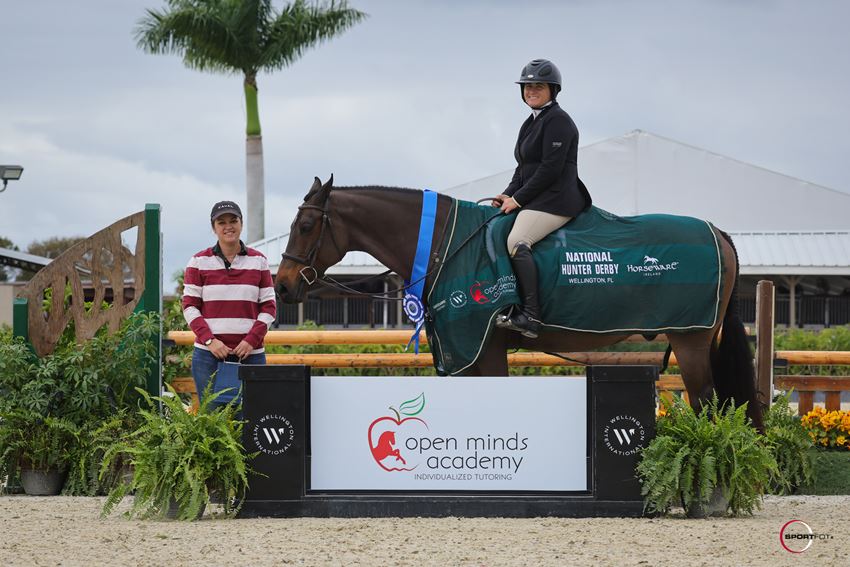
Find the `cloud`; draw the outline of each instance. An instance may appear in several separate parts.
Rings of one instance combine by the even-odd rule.
[[[191,255],[214,242],[208,219],[209,210],[215,201],[232,198],[240,192],[228,184],[214,184],[184,173],[157,170],[140,161],[132,161],[101,154],[84,153],[57,145],[42,133],[29,133],[0,126],[0,140],[14,140],[14,143],[0,141],[0,156],[14,155],[25,168],[22,179],[11,184],[0,200],[4,214],[3,234],[24,249],[33,241],[56,236],[88,236],[126,216],[144,209],[147,203],[162,204],[162,228],[164,243],[164,270],[166,282],[175,270],[182,268]]]

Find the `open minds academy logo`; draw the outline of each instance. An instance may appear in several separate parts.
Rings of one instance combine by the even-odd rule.
[[[423,392],[416,398],[403,402],[397,411],[393,406],[389,408],[394,415],[380,417],[371,422],[368,429],[368,439],[372,456],[377,464],[385,471],[410,471],[418,467],[418,462],[412,462],[410,458],[415,458],[415,453],[408,452],[403,441],[428,428],[427,422],[416,416],[422,412],[425,406],[425,397]]]

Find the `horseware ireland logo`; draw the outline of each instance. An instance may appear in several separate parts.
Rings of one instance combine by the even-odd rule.
[[[368,440],[372,456],[379,467],[388,472],[414,470],[418,464],[410,462],[410,456],[404,457],[408,452],[402,452],[404,445],[404,440],[423,428],[428,429],[427,423],[419,417],[415,417],[423,411],[425,404],[424,391],[416,398],[403,402],[397,411],[394,407],[389,407],[395,415],[376,418],[368,427]]]
[[[658,263],[658,259],[647,255],[646,254],[643,261],[645,265],[646,264],[657,265]]]

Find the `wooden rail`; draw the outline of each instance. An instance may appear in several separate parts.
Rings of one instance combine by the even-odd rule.
[[[322,354],[266,354],[269,364],[301,364],[319,368],[425,368],[433,366],[431,353],[326,353]],[[407,344],[411,332],[402,330],[354,330],[318,331],[270,331],[265,338],[267,345]],[[591,352],[563,353],[569,360],[538,352],[520,352],[507,355],[510,367],[602,365],[608,364],[661,365],[664,354],[660,352]],[[794,388],[799,394],[799,414],[803,415],[812,409],[814,392],[826,391],[826,410],[840,410],[840,396],[842,391],[850,390],[850,377],[794,376],[778,375],[771,377],[775,387],[784,390]],[[775,351],[773,362],[782,361],[789,365],[850,365],[850,351]],[[684,392],[684,386],[679,375],[665,375],[655,384],[662,396],[669,397],[674,392]],[[192,378],[177,378],[171,382],[176,391],[193,395],[196,405],[198,400]],[[190,331],[171,331],[167,336],[178,345],[193,345],[195,335]],[[673,353],[668,364],[674,366],[678,363]],[[420,342],[427,343],[426,334],[420,333]]]

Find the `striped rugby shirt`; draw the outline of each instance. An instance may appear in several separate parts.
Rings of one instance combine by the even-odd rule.
[[[262,253],[241,243],[241,249],[231,264],[225,259],[218,244],[198,253],[191,258],[185,270],[182,306],[185,319],[196,336],[194,347],[209,350],[203,343],[212,338],[217,338],[232,350],[244,339],[254,348],[250,354],[264,353],[263,341],[270,325],[274,322],[276,311],[275,293],[267,259]]]

